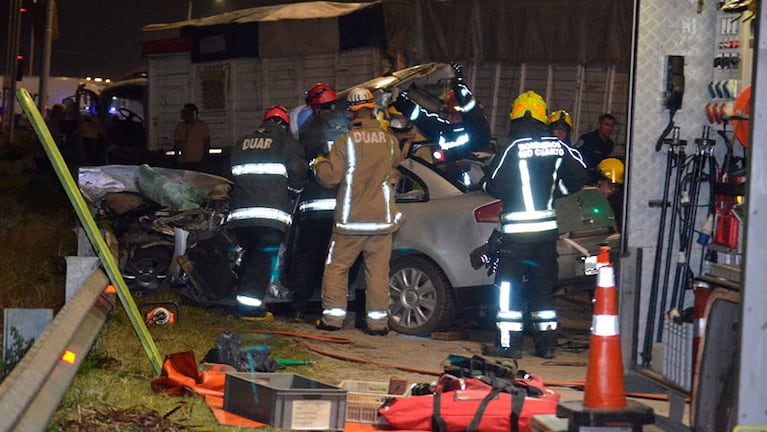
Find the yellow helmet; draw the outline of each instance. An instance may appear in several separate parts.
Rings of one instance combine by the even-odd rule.
[[[542,97],[533,91],[528,91],[516,97],[511,111],[509,115],[511,120],[515,120],[524,117],[527,111],[529,112],[532,118],[539,121],[544,124],[548,125],[547,107],[546,103]]]
[[[572,128],[573,124],[572,118],[569,112],[565,110],[557,110],[549,116],[549,123],[552,124],[562,121],[570,128]]]
[[[606,158],[599,163],[597,167],[598,172],[612,183],[623,184],[624,182],[624,165],[622,161],[616,158]]]

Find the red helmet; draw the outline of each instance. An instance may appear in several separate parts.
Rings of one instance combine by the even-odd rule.
[[[275,105],[267,109],[264,115],[264,120],[267,120],[275,118],[278,119],[288,125],[290,124],[290,118],[289,114],[287,110],[284,106],[280,105]]]
[[[325,104],[335,102],[337,99],[337,95],[334,89],[327,84],[323,83],[317,83],[306,92],[306,104],[312,106]]]

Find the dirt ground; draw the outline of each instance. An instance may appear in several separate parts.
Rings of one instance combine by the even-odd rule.
[[[409,384],[434,381],[438,376],[402,369],[413,369],[437,374],[442,371],[442,361],[452,354],[469,357],[481,354],[482,344],[493,342],[494,332],[490,329],[466,329],[463,340],[444,341],[410,336],[392,332],[386,337],[369,336],[348,324],[338,332],[319,332],[310,324],[295,324],[279,316],[275,324],[299,332],[335,336],[350,339],[350,344],[332,344],[310,341],[306,343],[307,348],[322,350],[334,356],[342,356],[374,362],[373,365],[343,360],[326,355],[321,355],[322,372],[320,380],[330,384],[337,384],[344,380],[355,380],[388,382],[391,377],[407,380]],[[590,299],[586,292],[562,294],[557,297],[560,325],[557,357],[548,360],[532,356],[534,345],[532,337],[526,337],[525,348],[528,353],[518,361],[519,368],[538,375],[555,390],[560,392],[562,401],[583,400],[583,394],[580,390],[556,384],[585,380],[589,358],[588,345],[590,336],[591,314]],[[657,415],[668,416],[669,407],[667,402],[637,399],[641,403],[652,407]],[[658,430],[648,425],[644,430]]]

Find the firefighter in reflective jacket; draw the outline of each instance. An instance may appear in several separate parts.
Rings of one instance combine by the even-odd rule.
[[[482,106],[477,102],[463,78],[461,65],[453,64],[454,77],[451,81],[452,85],[451,91],[447,93],[441,110],[442,116],[426,108],[417,102],[415,96],[406,91],[400,92],[394,103],[395,108],[406,116],[427,137],[437,142],[448,160],[471,159],[477,159],[479,153],[487,153],[492,152],[490,141],[491,135],[489,125]]]
[[[333,220],[332,216],[336,205],[336,189],[327,189],[319,185],[314,177],[310,175],[305,190],[301,196],[294,233],[295,237],[293,250],[290,259],[296,263],[291,265],[291,287],[294,291],[292,305],[298,320],[302,320],[303,314],[314,291],[319,284],[323,268],[325,252],[331,233]],[[337,92],[326,83],[317,83],[307,91],[305,100],[312,113],[299,130],[299,142],[304,149],[308,162],[322,155],[326,157],[334,140],[340,135],[348,131],[349,119],[345,109],[337,109]]]
[[[318,328],[332,331],[342,328],[346,314],[349,270],[361,252],[364,260],[366,284],[366,332],[372,335],[384,335],[388,334],[389,278],[389,265],[392,243],[392,235],[403,219],[394,202],[394,189],[397,180],[396,167],[401,160],[398,140],[389,132],[383,130],[373,114],[375,104],[371,92],[364,88],[355,88],[349,94],[347,99],[352,118],[350,130],[336,139],[327,160],[320,159],[312,168],[319,183],[326,187],[339,186],[332,235],[325,264],[322,287],[323,316],[316,324]]]
[[[503,202],[500,228],[503,236],[495,282],[500,294],[496,322],[498,332],[495,345],[483,347],[486,355],[520,358],[522,354],[526,302],[536,347],[535,355],[546,358],[553,358],[556,348],[557,313],[554,307],[554,292],[558,277],[556,242],[558,235],[556,215],[553,203],[556,197],[575,192],[583,186],[587,176],[581,155],[577,151],[555,137],[550,136],[547,127],[546,102],[537,94],[529,90],[516,98],[511,112],[510,143],[498,153],[488,168],[485,191]]]
[[[235,182],[230,209],[226,223],[227,228],[232,229],[245,251],[237,289],[237,299],[240,306],[261,310],[266,290],[275,297],[286,294],[279,281],[279,269],[284,238],[292,222],[293,201],[304,187],[307,175],[307,165],[303,149],[287,132],[289,116],[285,106],[273,106],[266,111],[263,123],[252,133],[241,138],[234,147],[231,154],[231,175]]]

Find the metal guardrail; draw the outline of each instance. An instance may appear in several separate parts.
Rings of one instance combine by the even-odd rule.
[[[107,319],[115,304],[115,296],[104,292],[109,282],[106,276],[101,270],[96,270],[68,301],[18,364],[0,386],[0,432],[15,432],[44,431],[61,400]]]

